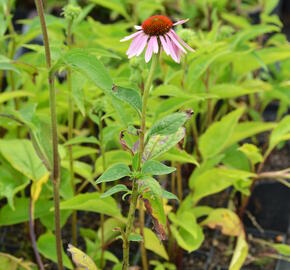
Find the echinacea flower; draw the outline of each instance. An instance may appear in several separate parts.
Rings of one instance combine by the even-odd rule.
[[[131,58],[135,56],[139,56],[143,52],[148,42],[147,48],[145,54],[145,60],[147,64],[150,60],[153,53],[157,54],[162,47],[167,55],[170,55],[175,62],[179,63],[182,54],[186,54],[187,52],[185,48],[190,51],[195,51],[179,37],[173,29],[173,26],[180,25],[185,23],[189,20],[181,20],[175,23],[172,22],[168,17],[161,15],[156,15],[150,17],[143,22],[141,26],[134,26],[139,31],[122,39],[121,42],[133,39],[133,40],[127,52],[128,58]]]

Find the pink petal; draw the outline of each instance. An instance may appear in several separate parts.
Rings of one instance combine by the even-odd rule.
[[[159,36],[162,46],[166,54],[169,55],[170,53],[170,51],[165,39],[164,38],[163,36]]]
[[[175,62],[178,62],[178,60],[173,47],[174,44],[170,39],[168,35],[165,35],[165,37],[170,53],[170,54],[172,58]]]
[[[176,39],[174,35],[173,36],[172,32],[168,32],[167,34],[171,39],[177,47],[178,47],[185,53],[187,53],[185,50]]]
[[[129,40],[137,36],[143,32],[144,31],[139,31],[137,32],[125,37],[126,38],[121,39],[120,42],[128,41]]]
[[[152,40],[153,46],[153,51],[156,55],[158,52],[158,44],[157,37],[156,36],[152,36],[151,38],[153,41]]]
[[[173,24],[174,26],[179,25],[186,23],[189,19],[184,19],[186,20],[181,20],[176,22],[176,23]]]
[[[142,35],[140,42],[138,46],[139,46],[138,50],[136,54],[136,56],[139,56],[143,51],[147,43],[148,37],[148,36],[144,34],[145,35]]]
[[[179,42],[186,48],[190,51],[193,52],[195,52],[195,50],[193,49],[179,37],[174,30],[171,29],[170,31]]]
[[[141,30],[143,28],[141,26],[137,25],[136,25],[133,27],[137,30]]]
[[[126,53],[128,56],[130,58],[135,55],[136,55],[137,52],[139,47],[139,44],[142,38],[142,34],[139,35],[133,39],[133,40],[128,50],[127,49],[127,53]]]
[[[153,40],[151,37],[148,43],[147,49],[145,55],[145,61],[147,64],[150,60],[152,56],[153,50]]]
[[[177,60],[177,63],[180,63],[180,59],[182,54],[182,51],[174,44],[172,44]]]

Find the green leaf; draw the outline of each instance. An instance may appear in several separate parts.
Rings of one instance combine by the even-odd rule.
[[[142,166],[142,174],[147,175],[160,175],[169,174],[175,171],[177,169],[175,168],[166,166],[166,165],[160,162],[153,160],[147,160]]]
[[[144,230],[144,234],[145,248],[152,251],[153,252],[166,260],[170,259],[169,258],[165,248],[164,247],[162,243],[157,237],[154,233],[153,231],[148,228],[145,227]]]
[[[114,86],[113,89],[112,94],[118,99],[127,103],[135,110],[136,110],[139,115],[141,115],[142,109],[142,101],[141,96],[139,92],[135,90],[122,87],[118,86]]]
[[[222,84],[218,84],[212,87],[211,89],[211,93],[216,95],[219,99],[233,98],[237,97],[251,94],[264,91],[264,89],[260,87],[255,87],[257,88],[252,87],[252,88],[240,85],[231,84],[227,84],[226,83]]]
[[[171,199],[179,201],[178,197],[174,194],[168,191],[164,190],[162,190],[162,197],[166,199]]]
[[[80,73],[75,71],[73,72],[72,73],[72,96],[78,108],[84,117],[86,113],[85,108],[85,95],[83,89],[84,85],[86,82],[86,77]]]
[[[152,217],[155,229],[158,234],[159,234],[160,238],[164,240],[165,236],[166,221],[166,217],[163,204],[162,193],[162,189],[158,181],[151,177],[145,177],[139,180],[138,180],[140,191],[142,195],[144,202],[144,204],[149,215]]]
[[[110,151],[107,151],[106,154],[107,166],[110,166],[116,163],[124,163],[128,165],[131,164],[131,158],[132,160],[130,153],[126,152],[122,150],[114,150]],[[102,161],[102,157],[100,157],[96,160],[95,165],[96,170],[94,174],[99,175],[104,172],[103,171]]]
[[[15,210],[14,205],[14,197],[18,192],[22,190],[29,184],[30,180],[24,176],[19,173],[7,164],[0,166],[0,198],[5,197],[6,197],[9,205],[13,210]]]
[[[130,176],[131,172],[129,167],[127,165],[120,163],[119,164],[115,164],[109,168],[96,180],[96,184],[98,184],[104,182],[108,182],[117,180],[127,176]]]
[[[27,261],[23,261],[23,258],[17,258],[9,254],[3,253],[0,252],[0,264],[2,269],[17,270],[37,270],[36,265],[31,262]]]
[[[83,269],[81,268],[88,270],[97,270],[97,268],[93,260],[86,254],[80,250],[69,244],[67,251],[71,253],[73,262],[74,262],[77,267]]]
[[[24,91],[12,91],[14,92],[9,92],[1,93],[0,96],[0,104],[8,101],[12,99],[14,99],[24,97],[29,97],[34,96],[34,94],[30,92]]]
[[[250,181],[249,179],[255,176],[255,174],[245,171],[231,169],[221,168],[214,168],[205,171],[203,174],[197,175],[191,183],[191,186],[194,191],[193,197],[195,202],[199,201],[202,198],[209,195],[217,193],[227,188],[232,185],[241,180],[246,183]]]
[[[254,122],[253,122],[243,122],[237,124],[234,131],[232,135],[227,142],[225,147],[228,147],[236,143],[245,139],[253,136],[260,133],[273,129],[277,124],[275,123]]]
[[[143,241],[143,237],[139,234],[135,233],[131,233],[129,237],[129,241],[138,242],[142,242]]]
[[[267,150],[267,153],[271,152],[279,143],[285,140],[289,140],[290,138],[290,115],[288,115],[284,117],[274,129],[270,135],[269,146]]]
[[[13,71],[19,74],[20,74],[20,71],[12,64],[10,59],[3,55],[0,55],[0,70]]]
[[[117,193],[122,192],[128,192],[130,191],[125,185],[119,184],[117,185],[116,185],[111,188],[105,192],[101,195],[101,198],[105,198]]]
[[[130,17],[127,12],[125,8],[125,6],[122,1],[118,0],[112,0],[108,1],[104,0],[89,0],[92,2],[102,6],[116,12],[117,13],[122,15],[127,19],[131,18]]]
[[[146,160],[151,159],[157,158],[157,157],[166,152],[170,149],[174,147],[177,143],[183,139],[185,135],[185,130],[182,126],[177,132],[170,135],[156,135],[151,137],[145,147],[144,154],[143,158]]]
[[[202,221],[201,225],[205,225],[213,229],[219,228],[224,235],[235,236],[239,236],[243,234],[243,226],[238,216],[232,211],[228,209],[223,208],[219,208],[210,212],[207,218],[203,221]]]
[[[41,179],[44,175],[48,173],[45,167],[42,162],[36,154],[33,147],[31,142],[27,140],[23,139],[5,140],[1,139],[0,142],[0,152],[11,165],[14,168],[26,176],[30,179],[34,181]]]
[[[75,137],[70,140],[69,140],[63,145],[65,146],[77,144],[85,144],[83,143],[90,144],[94,144],[98,145],[100,144],[99,140],[92,136],[88,137],[78,136],[79,137]]]
[[[177,148],[172,148],[157,159],[162,160],[177,162],[182,163],[190,163],[199,166],[199,164],[196,159],[193,155],[189,154],[184,150],[181,150]]]
[[[120,218],[122,217],[122,216],[116,202],[112,197],[102,198],[101,199],[101,194],[97,192],[92,193],[80,194],[68,200],[64,201],[60,203],[60,209],[75,210],[92,212],[99,213]]]
[[[272,247],[279,253],[284,256],[290,256],[290,245],[284,244],[271,244]]]
[[[239,119],[244,112],[244,108],[240,108],[225,116],[219,121],[211,125],[207,130],[200,138],[200,145],[199,143],[201,153],[204,159],[207,159],[216,155],[222,151],[225,147],[228,141],[231,137],[237,124]]]
[[[146,135],[146,142],[151,137],[155,135],[170,135],[177,132],[181,126],[183,126],[186,121],[188,117],[187,113],[183,112],[184,113],[175,113],[167,116],[161,119],[154,124],[151,128]]]
[[[29,199],[27,198],[15,198],[14,203],[15,210],[12,210],[9,205],[6,205],[1,208],[0,213],[0,226],[5,226],[17,224],[28,221],[29,219]],[[35,210],[34,215],[35,219],[46,215],[49,213],[49,209],[53,206],[53,202],[45,199],[39,198],[35,204]]]
[[[103,65],[95,56],[90,54],[82,49],[74,49],[66,53],[63,57],[64,62],[69,65],[74,69],[78,71],[89,78],[95,85],[107,93],[112,91],[113,82],[109,74]]]
[[[235,250],[234,251],[233,257],[232,257],[230,265],[229,270],[240,270],[242,267],[247,257],[248,253],[248,245],[243,234],[241,234],[238,238]]]
[[[172,223],[170,227],[172,233],[174,237],[177,241],[178,245],[189,252],[191,252],[198,249],[201,245],[204,239],[204,234],[203,236],[202,228],[196,223],[196,219],[193,213],[186,211],[181,213],[178,213],[177,217],[174,213],[170,213],[169,217]]]
[[[246,143],[237,149],[239,150],[245,154],[251,162],[254,165],[264,160],[260,152],[260,149],[256,146],[252,144],[248,144]]]
[[[51,232],[47,232],[49,233],[43,234],[38,238],[37,243],[37,247],[40,253],[46,258],[54,262],[57,262],[56,243],[55,237]],[[65,252],[62,250],[63,263],[65,267],[66,267],[69,269],[73,269],[72,263],[71,262]]]

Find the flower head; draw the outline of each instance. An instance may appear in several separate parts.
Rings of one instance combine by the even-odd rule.
[[[133,39],[131,44],[127,52],[128,57],[131,58],[135,56],[139,56],[144,50],[147,43],[147,48],[145,54],[145,60],[148,64],[151,58],[153,53],[157,54],[162,47],[167,55],[170,55],[175,62],[179,63],[182,54],[186,54],[187,52],[185,48],[190,51],[195,51],[179,37],[173,29],[173,25],[174,26],[186,23],[189,20],[183,20],[173,23],[168,17],[161,15],[156,15],[150,17],[143,22],[141,26],[134,26],[139,31],[122,39],[121,42]]]

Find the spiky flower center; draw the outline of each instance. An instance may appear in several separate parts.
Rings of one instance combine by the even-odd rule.
[[[167,17],[162,15],[154,15],[156,16],[152,16],[145,20],[142,24],[142,28],[145,34],[149,35],[150,36],[157,36],[166,34],[172,28],[173,24],[171,20]]]

